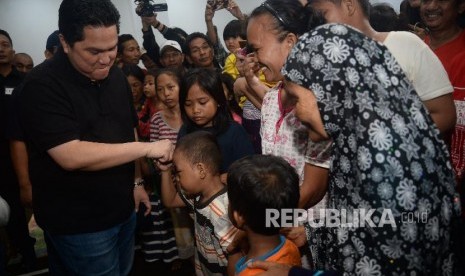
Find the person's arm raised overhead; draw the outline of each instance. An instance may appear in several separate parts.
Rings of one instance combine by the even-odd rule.
[[[215,32],[215,27],[212,20],[215,14],[215,12],[211,7],[211,6],[207,4],[205,8],[205,19],[207,30],[207,35],[213,44],[213,45],[217,45],[219,43],[216,31]]]
[[[235,17],[240,20],[244,20],[246,19],[239,6],[237,5],[232,6],[234,7],[228,7],[227,10]]]
[[[160,58],[159,51],[160,53],[160,48],[157,42],[156,41],[155,36],[152,29],[151,30],[151,26],[156,26],[157,22],[156,15],[149,17],[141,17],[142,26],[143,40],[143,46],[145,50],[146,50],[149,57],[159,66],[160,66],[160,61],[159,63]]]

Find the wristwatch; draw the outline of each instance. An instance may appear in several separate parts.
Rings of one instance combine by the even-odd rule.
[[[134,188],[141,186],[144,186],[145,182],[146,181],[142,178],[139,178],[135,180],[134,183]]]

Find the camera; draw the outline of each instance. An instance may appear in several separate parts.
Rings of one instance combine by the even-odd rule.
[[[151,0],[136,0],[134,1],[137,5],[136,10],[136,14],[140,16],[148,17],[153,16],[155,12],[158,12],[167,11],[168,9],[167,3],[162,3],[156,4]]]

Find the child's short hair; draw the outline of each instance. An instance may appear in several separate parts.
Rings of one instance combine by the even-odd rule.
[[[136,40],[135,39],[131,34],[122,34],[118,36],[118,40],[117,49],[118,54],[122,54],[124,50],[123,44],[128,41],[132,40]]]
[[[248,39],[247,38],[246,33],[245,22],[236,19],[229,22],[225,27],[223,33],[223,40],[226,40],[230,38],[235,38],[239,37],[244,40]]]
[[[216,175],[220,173],[220,167],[222,163],[221,151],[214,135],[208,132],[204,131],[196,131],[180,138],[176,145],[175,151],[183,153],[185,159],[189,161],[191,164],[202,163],[206,165],[209,169],[212,175]]]
[[[274,235],[279,233],[280,228],[272,225],[266,228],[266,209],[280,209],[297,208],[300,196],[299,185],[299,177],[294,168],[286,161],[280,157],[269,155],[252,155],[243,158],[233,163],[228,171],[227,184],[230,209],[237,212],[244,217],[246,225],[255,233],[265,235]]]

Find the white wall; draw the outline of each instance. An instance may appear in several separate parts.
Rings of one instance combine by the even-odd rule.
[[[31,55],[36,65],[44,60],[44,52],[47,38],[54,30],[58,29],[58,10],[61,0],[0,0],[0,28],[8,31],[13,41],[13,45],[16,52],[25,52]],[[206,27],[204,17],[206,0],[166,0],[168,7],[168,12],[159,13],[158,16],[161,22],[169,26],[174,26],[182,28],[188,33],[196,31],[206,32]],[[121,26],[120,33],[130,33],[137,39],[140,45],[142,45],[142,36],[140,19],[134,12],[135,5],[133,0],[112,0],[119,11],[121,15]],[[217,25],[220,38],[222,38],[222,31],[225,25],[234,18],[227,10],[219,10],[215,15],[213,22]],[[241,9],[245,13],[249,13],[263,1],[261,0],[236,0]],[[164,40],[162,36],[155,30],[157,41],[161,44]],[[155,4],[162,0],[155,0]]]
[[[44,53],[47,36],[58,28],[58,10],[61,0],[0,0],[0,28],[8,31],[13,41],[15,52],[25,52],[31,55],[36,65],[44,60]],[[204,18],[204,13],[206,0],[165,0],[168,4],[168,12],[159,13],[158,18],[164,23],[169,26],[182,27],[188,34],[195,31],[206,32],[206,28]],[[133,0],[112,0],[119,11],[121,15],[121,28],[120,33],[131,33],[142,45],[142,36],[140,19],[134,12],[135,5]],[[214,21],[218,28],[219,36],[222,39],[222,32],[225,25],[234,18],[227,10],[220,10],[215,14]],[[249,13],[264,0],[236,0],[241,9],[245,13]],[[388,2],[398,11],[401,0],[370,0],[374,3],[381,2]],[[155,30],[156,38],[160,45],[165,39]],[[153,2],[157,3],[164,0],[156,0]]]

